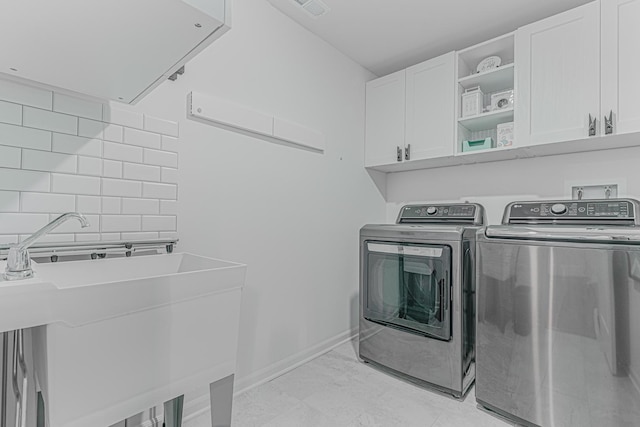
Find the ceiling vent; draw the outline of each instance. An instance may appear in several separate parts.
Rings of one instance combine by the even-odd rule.
[[[317,18],[326,14],[330,9],[325,3],[320,0],[292,0],[299,5],[312,17]]]

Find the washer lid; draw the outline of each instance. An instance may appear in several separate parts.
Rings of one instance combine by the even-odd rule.
[[[494,238],[524,240],[557,241],[590,242],[597,243],[615,243],[640,244],[640,227],[630,226],[573,226],[551,225],[502,225],[498,226],[490,226],[485,229],[485,235],[489,238]]]

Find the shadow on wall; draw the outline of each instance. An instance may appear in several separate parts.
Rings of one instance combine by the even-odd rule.
[[[351,298],[350,303],[350,320],[351,318],[350,330],[356,332],[352,340],[351,340],[356,356],[358,355],[358,338],[359,326],[360,310],[360,306],[359,302],[360,298],[359,293],[355,293]]]

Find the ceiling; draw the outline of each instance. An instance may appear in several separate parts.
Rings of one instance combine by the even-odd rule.
[[[527,24],[586,3],[593,0],[320,0],[330,10],[322,16],[313,17],[294,0],[267,0],[276,8],[378,76],[385,75],[453,50],[459,50],[507,33]],[[299,0],[314,2],[319,0]]]

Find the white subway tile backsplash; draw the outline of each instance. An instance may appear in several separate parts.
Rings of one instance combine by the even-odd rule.
[[[148,216],[146,215],[142,217],[142,231],[175,231],[177,222],[175,216]]]
[[[17,235],[4,235],[0,234],[0,244],[11,244],[18,243],[19,241],[19,236]]]
[[[23,85],[13,82],[5,80],[0,80],[0,99],[11,102],[51,110],[52,106],[53,93],[50,91]]]
[[[102,194],[106,196],[138,197],[142,197],[142,182],[104,178],[102,180]]]
[[[177,168],[178,164],[178,157],[176,153],[169,152],[156,150],[146,149],[145,147],[143,159],[145,164],[148,164],[162,166]]]
[[[101,235],[98,233],[86,233],[84,234],[80,234],[76,235],[75,241],[78,242],[97,242],[101,240]]]
[[[21,157],[22,153],[21,149],[14,147],[4,146],[0,145],[0,167],[9,168],[15,168],[19,169],[21,166]]]
[[[78,221],[67,221],[60,225],[55,229],[55,232],[62,233],[96,233],[100,232],[100,215],[84,215],[89,224],[87,227],[82,227]],[[53,221],[60,215],[50,215],[49,221]]]
[[[118,125],[112,124],[106,124],[103,134],[103,138],[106,140],[116,142],[123,142],[123,127]]]
[[[67,233],[68,234],[56,234],[54,230],[54,232],[46,235],[42,237],[38,240],[38,243],[67,243],[75,241],[75,235]],[[21,242],[27,239],[31,234],[25,234],[20,236],[20,240]],[[35,269],[37,272],[37,265]]]
[[[159,238],[164,239],[178,239],[179,237],[177,232],[159,232]]]
[[[136,232],[134,233],[121,233],[121,240],[135,241],[139,241],[150,240],[158,239],[158,232]]]
[[[159,182],[161,177],[161,169],[157,166],[153,166],[130,163],[124,163],[123,168],[123,178],[128,179]]]
[[[121,214],[121,198],[117,197],[102,197],[102,214]]]
[[[106,122],[120,125],[139,129],[143,129],[143,124],[144,120],[142,114],[121,109],[113,108],[109,106],[105,106],[103,112],[103,121]]]
[[[173,168],[169,168],[163,167],[162,166],[161,181],[167,183],[172,183],[177,184],[178,182],[178,170]]]
[[[78,124],[78,136],[85,137],[91,139],[103,139],[105,127],[105,123],[99,121],[87,119],[80,117]]]
[[[101,241],[117,241],[121,240],[121,234],[119,233],[101,233],[100,238]]]
[[[122,178],[123,174],[123,163],[120,161],[116,161],[104,159],[103,162],[103,176],[111,178]]]
[[[16,169],[4,169],[0,168],[0,188],[3,190],[23,191],[46,192],[50,192],[50,174],[42,172],[28,171]]]
[[[21,212],[40,213],[63,213],[76,211],[76,196],[72,195],[48,193],[35,193],[23,192],[21,195]]]
[[[51,191],[58,193],[92,195],[100,195],[100,178],[84,176],[59,174],[53,173],[51,177],[52,182]]]
[[[179,149],[178,139],[173,137],[163,135],[162,138],[162,150],[174,152],[178,153]]]
[[[141,216],[135,215],[102,215],[102,232],[134,232],[141,231]]]
[[[78,156],[77,174],[88,175],[101,176],[103,175],[102,168],[102,159],[93,157]]]
[[[160,201],[153,199],[138,199],[122,198],[122,214],[155,214],[157,215],[160,211]]]
[[[51,151],[51,132],[36,129],[26,128],[19,126],[11,125],[0,123],[0,144],[24,148],[27,148]]]
[[[178,211],[178,206],[177,201],[173,200],[161,200],[160,203],[160,213],[164,215],[177,215]]]
[[[30,107],[24,107],[23,112],[23,125],[27,127],[53,131],[55,132],[72,134],[76,135],[78,131],[78,117],[73,116]]]
[[[139,147],[127,145],[120,143],[116,143],[104,141],[103,146],[103,157],[107,159],[117,160],[141,163],[143,158],[143,149]]]
[[[15,213],[0,213],[0,234],[19,234],[32,233],[44,226],[49,222],[49,214]]]
[[[58,93],[54,93],[53,98],[53,111],[96,120],[101,120],[102,118],[103,104],[90,101]]]
[[[0,101],[0,122],[8,123],[10,124],[21,125],[22,121],[22,105],[3,101]]]
[[[20,192],[4,191],[0,191],[0,212],[18,212],[20,207],[20,202],[19,204],[20,197]]]
[[[58,133],[52,133],[52,151],[62,153],[83,155],[85,156],[102,157],[102,141],[98,139],[94,139]]]
[[[177,186],[172,184],[163,184],[143,182],[143,186],[142,197],[147,198],[151,198],[168,199],[173,200],[177,199]]]
[[[97,196],[77,196],[76,207],[77,211],[83,214],[99,214],[102,212],[101,207],[101,197]]]
[[[28,170],[36,170],[52,172],[70,173],[74,175],[77,171],[77,157],[73,155],[55,153],[37,150],[22,150],[22,168]]]
[[[57,242],[65,241],[132,240],[155,239],[159,237],[177,238],[178,142],[179,123],[125,109],[120,109],[84,98],[38,89],[0,80],[0,242],[15,242],[26,237],[64,212],[77,211],[87,215],[91,226],[82,230],[74,220],[54,230],[44,241]]]
[[[176,122],[166,120],[151,116],[144,115],[144,130],[174,137],[178,137],[178,123]]]
[[[161,149],[161,136],[158,134],[148,132],[136,129],[128,128],[124,128],[124,143],[138,146],[143,147]]]

